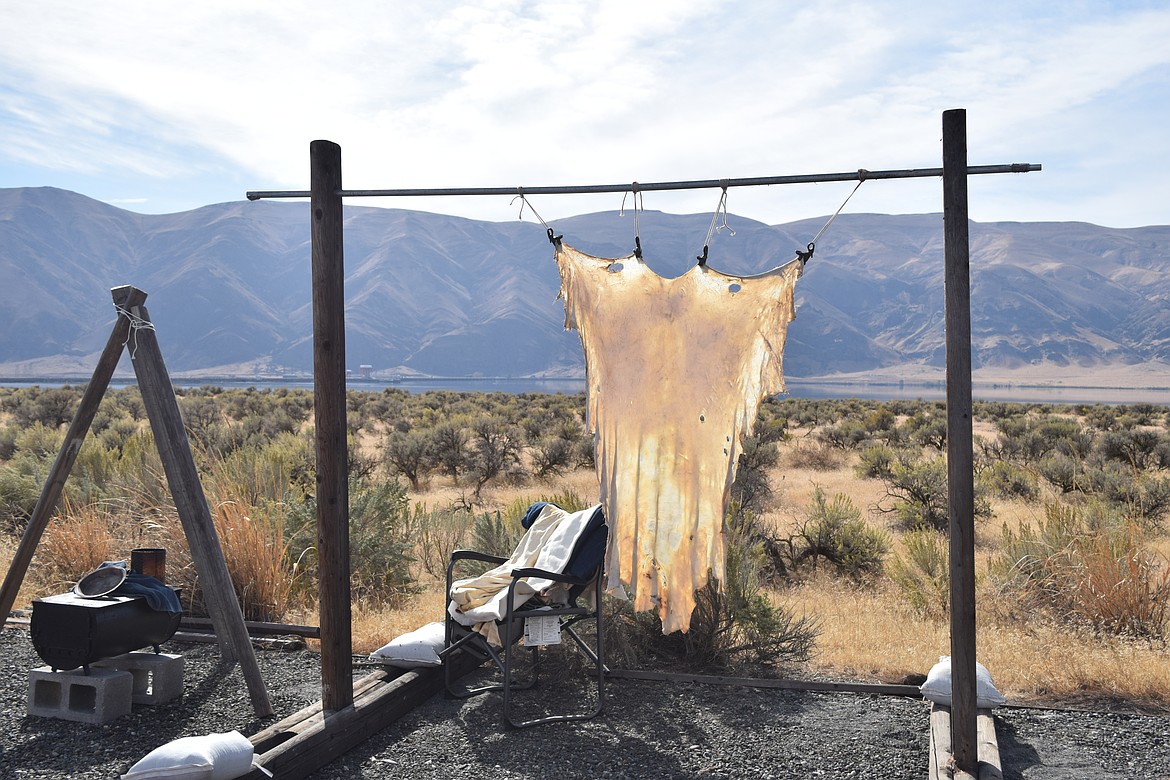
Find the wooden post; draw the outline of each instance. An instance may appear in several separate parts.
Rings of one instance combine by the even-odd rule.
[[[239,661],[256,714],[264,718],[273,712],[234,591],[206,498],[203,491],[175,395],[148,313],[143,305],[127,305],[140,291],[125,285],[112,291],[115,305],[127,311],[130,318],[130,338],[127,344],[152,432],[202,586],[209,614],[215,626],[221,653],[227,661]]]
[[[952,693],[951,716],[953,754],[958,768],[971,774],[977,773],[976,704],[976,639],[974,549],[974,505],[969,251],[967,173],[966,113],[962,108],[943,113],[943,181],[944,209],[947,405],[947,456],[948,476]]]
[[[27,524],[0,591],[0,616],[7,617],[12,609],[37,546],[57,505],[65,484],[123,351],[130,329],[129,318],[118,315],[108,341],[91,378],[84,391],[78,408],[67,431],[65,439]],[[142,305],[147,297],[144,292],[135,289],[126,301],[133,306]]]
[[[348,469],[344,324],[344,289],[341,151],[336,143],[320,140],[311,142],[311,192],[312,290],[314,334],[314,391],[319,588],[322,670],[322,705],[326,712],[339,711],[352,705],[352,643],[349,544]]]

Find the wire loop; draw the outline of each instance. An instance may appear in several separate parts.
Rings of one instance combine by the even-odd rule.
[[[560,243],[563,237],[562,235],[555,235],[553,230],[541,216],[527,199],[523,192],[523,187],[517,187],[517,194],[510,203],[511,206],[518,198],[521,202],[520,210],[518,215],[518,219],[523,220],[524,209],[527,208],[546,230],[550,243],[555,245]]]
[[[860,187],[866,180],[868,172],[864,169],[858,169],[859,180],[857,184],[834,213],[807,246],[806,251],[796,250],[796,256],[803,264],[807,263],[811,258],[815,251],[815,244],[833,222]]]
[[[630,190],[623,192],[622,204],[619,213],[619,217],[624,217],[626,198],[627,195],[632,192],[633,196],[632,202],[635,246],[634,255],[639,260],[643,258],[640,237],[639,209],[644,210],[644,196],[641,192],[637,182],[633,182]]]
[[[696,257],[700,266],[706,265],[710,243],[715,233],[727,229],[729,236],[735,236],[735,232],[728,223],[727,199],[728,195],[726,184],[722,188],[721,196],[714,213],[704,242],[702,255]],[[722,224],[717,224],[721,213],[723,218]],[[720,180],[724,183],[728,180]]]
[[[130,356],[133,361],[135,359],[138,346],[138,331],[143,330],[156,331],[154,324],[125,308],[115,304],[115,308],[118,315],[126,317],[129,323],[129,329],[126,340],[122,345],[125,349],[133,340],[133,346],[130,347]]]

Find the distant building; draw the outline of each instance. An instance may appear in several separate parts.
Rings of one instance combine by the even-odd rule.
[[[359,367],[359,376],[364,379],[368,379],[372,377],[373,366],[368,364],[361,364]]]

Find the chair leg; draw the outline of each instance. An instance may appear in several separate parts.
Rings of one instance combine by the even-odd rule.
[[[504,698],[503,706],[506,723],[515,728],[522,728],[554,722],[587,720],[597,716],[602,712],[604,705],[605,666],[604,661],[603,627],[600,618],[597,618],[597,650],[592,649],[585,640],[577,634],[571,624],[563,629],[571,636],[578,647],[594,664],[596,673],[597,693],[597,702],[595,707],[587,712],[559,715],[552,715],[529,719],[518,719],[513,715],[511,691],[506,685],[503,692]],[[508,651],[505,651],[505,666],[510,668]],[[505,668],[505,681],[511,669]],[[534,666],[540,662],[538,656],[534,661]],[[533,647],[534,655],[539,648]]]
[[[448,695],[454,698],[466,698],[492,691],[505,691],[505,700],[508,690],[526,690],[536,685],[539,662],[538,648],[532,648],[534,657],[530,679],[526,682],[516,682],[512,680],[510,671],[513,665],[510,661],[511,646],[506,647],[502,658],[500,651],[493,647],[477,634],[469,633],[443,650],[440,654],[443,660],[445,685]],[[503,682],[471,687],[456,687],[456,678],[453,674],[454,660],[457,656],[457,651],[468,653],[481,664],[485,661],[491,660],[503,678]]]

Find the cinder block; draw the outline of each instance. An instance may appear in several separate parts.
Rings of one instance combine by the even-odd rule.
[[[106,668],[128,672],[132,675],[133,680],[132,703],[154,705],[164,703],[181,696],[183,692],[185,662],[183,656],[145,651],[136,651],[93,662],[91,668]]]
[[[92,669],[88,675],[81,669],[55,672],[48,666],[30,671],[27,711],[31,715],[96,724],[108,723],[131,712],[133,681],[131,673],[112,669]]]

